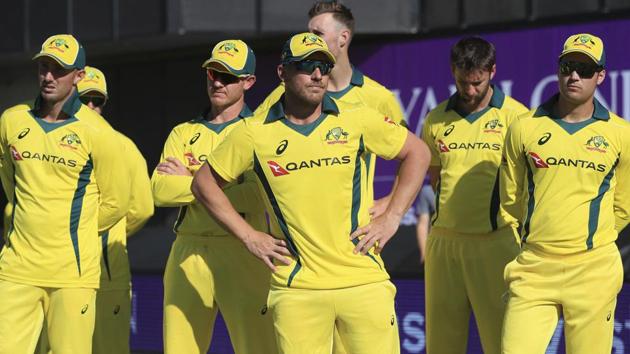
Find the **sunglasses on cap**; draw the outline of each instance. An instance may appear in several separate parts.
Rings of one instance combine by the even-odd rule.
[[[91,102],[94,107],[100,107],[104,106],[106,102],[106,98],[102,96],[83,95],[79,97],[79,99],[84,105],[88,105]]]
[[[225,85],[226,85],[238,82],[240,78],[237,76],[230,74],[218,71],[211,69],[207,69],[207,76],[208,80],[213,81],[218,81]]]
[[[334,66],[334,64],[322,61],[316,60],[303,60],[301,61],[291,62],[297,70],[308,74],[312,74],[315,70],[315,69],[319,68],[321,75],[328,75],[331,71]]]
[[[604,69],[601,66],[589,63],[570,61],[560,61],[559,66],[561,75],[571,75],[571,73],[575,71],[581,78],[592,78],[595,73]]]

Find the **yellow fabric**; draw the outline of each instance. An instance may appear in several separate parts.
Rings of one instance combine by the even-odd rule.
[[[51,287],[98,287],[100,248],[98,233],[109,229],[124,216],[127,211],[129,196],[128,176],[122,158],[122,148],[113,130],[103,128],[95,123],[101,117],[85,106],[79,104],[76,97],[74,116],[61,123],[48,123],[33,116],[32,112],[26,109],[7,110],[0,119],[0,175],[5,193],[14,207],[8,239],[0,257],[0,279],[32,285]]]
[[[502,298],[507,289],[503,280],[503,268],[517,256],[520,250],[516,231],[508,226],[487,234],[464,234],[437,227],[432,228],[428,237],[425,264],[425,296],[427,353],[439,354],[444,353],[453,354],[466,353],[470,318],[473,311],[484,353],[491,354],[501,354],[501,333],[505,304]]]
[[[500,207],[498,177],[498,173],[505,136],[508,128],[519,114],[528,111],[524,106],[500,91],[495,85],[494,92],[489,106],[480,112],[466,115],[457,112],[455,108],[456,94],[449,99],[441,103],[429,113],[424,123],[422,137],[431,150],[431,166],[439,166],[441,170],[436,191],[436,211],[432,220],[433,227],[440,227],[461,233],[484,234],[516,222]]]
[[[76,38],[69,34],[57,34],[46,39],[42,44],[40,52],[32,58],[35,59],[44,56],[50,57],[58,62],[62,66],[67,68],[72,67],[77,63],[81,51],[83,50],[81,45]]]
[[[108,96],[106,80],[104,73],[100,70],[94,67],[86,66],[84,70],[85,70],[85,74],[83,78],[77,85],[77,90],[80,95],[90,91],[96,91],[102,94],[107,98]]]
[[[595,117],[579,125],[565,123],[548,115],[557,99],[556,96],[514,123],[508,132],[504,153],[505,162],[501,170],[501,199],[505,210],[521,221],[523,243],[551,254],[570,254],[606,245],[615,241],[619,232],[627,224],[630,217],[630,184],[628,180],[630,173],[630,124],[603,107],[599,102],[595,101]],[[570,134],[569,129],[577,130]]]
[[[127,182],[132,185],[128,214],[109,230],[99,236],[102,247],[100,282],[100,289],[110,290],[114,289],[121,290],[130,289],[131,279],[128,256],[126,246],[126,238],[140,229],[153,213],[154,209],[150,181],[147,171],[146,162],[134,143],[128,138],[122,134],[117,132],[125,150],[123,157],[128,175]]]
[[[95,316],[95,290],[83,288],[63,288],[53,289],[15,283],[8,281],[0,280],[0,296],[3,300],[0,304],[0,354],[29,353],[34,353],[43,324],[47,326],[48,338],[53,353],[82,354],[91,353],[92,339]]]
[[[364,154],[375,153],[386,159],[392,159],[400,152],[408,134],[406,129],[367,107],[357,107],[339,110],[333,100],[325,95],[322,116],[308,126],[295,126],[285,118],[281,100],[265,112],[243,121],[224,142],[215,149],[206,162],[226,181],[233,181],[244,171],[254,168],[271,220],[271,234],[276,237],[286,239],[293,256],[289,266],[279,264],[273,278],[273,285],[315,289],[331,289],[366,284],[385,280],[389,277],[379,256],[371,254],[365,256],[353,253],[354,245],[348,238],[352,231],[370,222],[367,209],[362,206],[367,187],[367,178]]]
[[[96,296],[96,308],[94,333],[92,339],[92,354],[128,354],[130,351],[129,345],[131,310],[131,290],[106,290],[98,289]]]
[[[554,255],[526,247],[520,255],[505,268],[505,280],[509,290],[509,299],[506,310],[502,342],[503,354],[543,354],[553,334],[560,316],[564,317],[564,329],[566,352],[575,354],[610,353],[612,348],[616,297],[623,284],[623,269],[620,255],[615,243],[609,244],[598,248],[569,255]]]
[[[305,32],[294,35],[290,38],[283,49],[281,59],[283,62],[292,61],[299,61],[304,59],[314,53],[319,52],[325,54],[331,63],[335,63],[336,59],[329,49],[326,42],[322,38],[315,34],[309,32]]]
[[[151,179],[154,200],[157,206],[166,207],[180,207],[180,211],[173,230],[178,234],[212,237],[229,235],[208,213],[203,206],[196,201],[190,189],[192,181],[192,176],[176,176],[159,174],[155,169]],[[238,118],[223,124],[211,124],[201,118],[177,125],[171,132],[165,144],[160,160],[164,162],[167,157],[178,158],[193,173],[197,171],[206,160],[211,151],[230,134],[233,129],[240,124],[242,119]],[[247,221],[258,230],[266,230],[266,221],[263,202],[259,195],[258,190],[253,172],[247,171],[242,174],[235,183],[230,184],[225,188],[225,192],[237,211],[244,214]]]
[[[364,106],[372,108],[400,125],[407,126],[407,122],[399,102],[393,92],[362,73],[357,69],[353,67],[353,79],[348,88],[348,91],[340,95],[338,93],[332,92],[338,96],[337,101],[352,106]],[[369,154],[365,156],[368,164],[368,170],[367,193],[365,200],[368,205],[368,208],[372,206],[374,197],[374,190],[373,186],[376,164],[376,156],[373,154]],[[272,91],[259,106],[254,113],[259,114],[267,110],[281,98],[285,90],[284,83],[282,83]]]
[[[151,184],[146,161],[141,153],[133,141],[119,132],[125,152],[124,158],[127,169],[130,175],[131,195],[130,193],[129,208],[126,217],[126,238],[139,231],[153,214],[154,210],[154,206],[152,194]]]
[[[586,54],[598,64],[604,66],[604,44],[600,38],[591,34],[584,33],[582,34],[576,34],[568,37],[563,46],[563,50],[560,55],[560,57],[573,52],[577,52]]]
[[[250,254],[241,242],[234,237],[210,237],[178,236],[174,242],[166,267],[164,279],[164,341],[166,354],[191,353],[207,353],[211,340],[215,318],[219,308],[226,323],[235,353],[247,354],[270,353],[277,353],[271,315],[267,312],[266,303],[270,279],[270,272],[263,263]]]
[[[389,280],[347,288],[320,290],[283,288],[272,287],[269,294],[269,309],[273,316],[276,338],[281,354],[331,354],[334,326],[338,329],[340,338],[348,353],[377,354],[400,354],[400,346],[397,321],[394,307],[395,287]]]
[[[215,45],[211,53],[211,58],[207,59],[202,65],[203,68],[208,68],[213,63],[217,63],[221,67],[225,68],[226,72],[227,72],[237,76],[255,75],[255,60],[253,51],[248,47],[246,43],[241,40],[230,39],[219,42]]]

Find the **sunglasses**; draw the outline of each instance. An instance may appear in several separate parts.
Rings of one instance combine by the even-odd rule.
[[[94,107],[100,107],[104,106],[106,102],[106,98],[102,96],[94,96],[84,95],[79,97],[80,101],[85,105],[87,105],[91,102]]]
[[[592,78],[595,73],[599,72],[603,69],[601,66],[588,63],[569,61],[560,61],[559,66],[561,74],[566,76],[571,75],[571,73],[575,71],[581,78]]]
[[[208,80],[213,81],[218,81],[225,85],[227,85],[238,82],[240,79],[239,77],[234,75],[222,72],[217,71],[212,69],[207,69],[207,76]]]
[[[334,66],[334,64],[317,60],[301,60],[303,61],[291,62],[297,70],[308,74],[312,74],[315,70],[315,69],[319,68],[321,75],[328,75],[331,71]]]

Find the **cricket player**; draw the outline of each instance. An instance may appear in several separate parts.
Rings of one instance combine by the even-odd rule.
[[[602,40],[593,34],[574,34],[565,41],[558,63],[558,93],[513,124],[508,131],[504,152],[504,161],[501,171],[501,199],[506,210],[521,221],[522,251],[505,269],[505,280],[510,291],[503,330],[502,352],[536,354],[545,352],[560,317],[564,318],[564,332],[567,353],[610,353],[612,348],[616,297],[623,284],[622,262],[615,241],[619,232],[628,224],[630,216],[630,124],[605,108],[595,97],[596,88],[605,80],[606,57]]]
[[[194,177],[192,188],[196,198],[252,253],[273,270],[268,305],[273,316],[276,338],[280,353],[330,353],[335,325],[349,353],[400,353],[394,302],[395,289],[378,254],[396,231],[402,217],[420,188],[429,159],[429,153],[423,142],[388,117],[364,106],[345,107],[341,110],[336,102],[325,94],[335,59],[322,38],[311,33],[302,33],[293,36],[286,42],[277,71],[285,87],[285,94],[267,110],[239,123],[227,139],[217,147]],[[367,210],[360,208],[367,176],[365,153],[374,153],[384,158],[401,160],[400,179],[385,213],[371,221]],[[250,168],[255,171],[270,217],[270,234],[255,230],[234,208],[222,190]]]
[[[501,297],[506,291],[502,276],[505,265],[517,256],[519,249],[518,239],[515,228],[516,221],[500,208],[498,174],[506,131],[519,114],[528,111],[523,105],[505,94],[491,82],[496,72],[495,48],[490,42],[478,37],[460,39],[452,48],[450,57],[451,69],[457,91],[428,114],[423,127],[422,138],[429,146],[431,153],[430,177],[436,193],[436,208],[426,246],[425,267],[427,353],[466,353],[470,315],[474,313],[484,353],[500,354],[501,332],[505,304]]]
[[[95,293],[99,286],[100,268],[100,233],[106,232],[127,213],[130,185],[118,182],[128,178],[125,166],[121,159],[122,148],[112,130],[103,129],[92,122],[103,118],[80,102],[76,86],[84,75],[85,53],[82,46],[73,36],[62,34],[49,37],[34,58],[37,64],[40,92],[32,107],[21,105],[6,110],[0,120],[0,176],[4,190],[13,208],[7,241],[0,255],[0,296],[3,300],[0,305],[0,354],[33,353],[43,325],[47,327],[50,345],[53,353],[90,353],[92,349],[92,337],[95,315]]]
[[[132,185],[128,211],[125,217],[108,231],[100,235],[102,248],[100,286],[96,296],[96,318],[93,339],[93,354],[107,354],[111,353],[122,354],[129,353],[129,345],[131,310],[131,279],[126,244],[126,238],[139,231],[152,215],[154,210],[150,180],[147,171],[146,161],[132,140],[122,134],[118,133],[123,144],[125,165],[126,170],[129,174],[128,180]],[[84,78],[77,85],[80,99],[82,103],[95,111],[100,115],[108,99],[107,85],[105,75],[97,68],[86,66]]]
[[[308,30],[324,39],[330,51],[335,57],[336,62],[329,75],[327,94],[337,100],[369,107],[401,125],[407,126],[404,115],[399,102],[395,95],[385,87],[364,74],[350,62],[348,51],[354,34],[355,21],[351,9],[336,1],[317,1],[308,12],[309,19]],[[372,153],[365,156],[368,166],[368,178],[366,194],[364,201],[372,216],[380,215],[386,208],[391,194],[374,202],[373,184],[376,158]],[[282,83],[271,93],[257,109],[256,113],[265,111],[278,100],[285,90],[284,83]]]
[[[216,44],[209,59],[203,63],[204,73],[207,77],[207,92],[210,104],[200,117],[181,124],[174,128],[166,141],[160,162],[152,176],[153,195],[157,206],[179,207],[180,211],[174,229],[177,236],[170,253],[164,276],[164,353],[206,353],[210,345],[216,313],[220,311],[226,323],[235,354],[277,353],[271,314],[267,313],[266,301],[269,288],[270,271],[219,223],[210,217],[190,191],[193,177],[221,142],[228,138],[233,130],[253,115],[244,100],[244,95],[255,83],[255,54],[242,40],[230,39]],[[267,230],[265,210],[252,172],[243,171],[226,188],[225,193],[241,215],[257,230]]]

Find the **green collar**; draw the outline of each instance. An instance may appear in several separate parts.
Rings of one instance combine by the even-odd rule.
[[[283,102],[284,100],[284,93],[278,101],[271,106],[266,116],[265,123],[271,123],[281,119],[286,118]],[[339,110],[337,105],[331,97],[326,93],[323,98],[322,105],[322,113],[333,114],[338,114]]]
[[[62,108],[62,112],[68,115],[68,117],[72,117],[80,110],[81,106],[81,102],[79,99],[79,95],[75,89],[69,98],[67,99]],[[43,102],[42,101],[41,95],[38,95],[34,103],[32,112],[40,112],[41,106]]]
[[[209,106],[204,112],[197,120],[197,122],[202,124],[211,130],[218,134],[224,129],[242,119],[247,118],[253,116],[251,109],[245,104],[238,116],[234,119],[223,123],[214,123],[207,121],[205,117],[206,117],[211,108]]]
[[[490,84],[493,90],[493,94],[490,100],[489,105],[490,107],[501,108],[505,100],[505,95],[495,84]],[[456,110],[456,106],[459,95],[456,91],[448,100],[448,102],[445,111]],[[465,112],[456,112],[465,117],[469,113],[461,114]]]
[[[352,70],[352,74],[350,84],[354,86],[363,86],[364,82],[364,74],[359,70],[355,67],[353,66]]]
[[[340,99],[348,92],[354,87],[359,87],[363,86],[364,82],[364,76],[362,72],[357,69],[358,68],[352,67],[352,74],[350,84],[345,88],[339,91],[327,91],[327,94],[336,99]]]
[[[559,98],[559,94],[555,94],[555,95],[538,107],[533,116],[536,117],[541,117],[545,116],[549,117],[553,119],[560,119],[560,117],[555,116],[553,113],[553,105],[557,102]],[[606,121],[610,119],[610,115],[608,110],[595,98],[593,100],[594,106],[593,119],[602,120]]]

